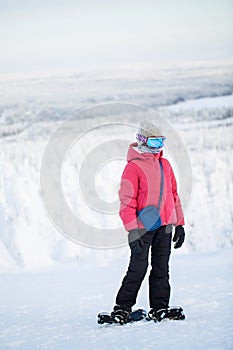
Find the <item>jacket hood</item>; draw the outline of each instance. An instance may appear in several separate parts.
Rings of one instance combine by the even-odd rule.
[[[155,156],[158,160],[162,157],[163,153],[163,150],[162,150],[158,153],[154,154],[150,153],[140,153],[137,148],[138,144],[136,143],[134,143],[129,146],[129,147],[127,155],[127,162],[129,162],[138,159],[136,160],[140,160],[144,161],[147,159],[153,159]]]

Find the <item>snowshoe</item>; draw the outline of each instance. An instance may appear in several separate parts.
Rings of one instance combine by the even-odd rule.
[[[147,313],[145,310],[141,309],[138,309],[130,313],[128,313],[127,317],[126,317],[118,312],[114,311],[111,313],[102,313],[98,314],[97,319],[97,323],[100,324],[118,324],[123,325],[127,323],[130,323],[139,321],[147,317]]]
[[[153,320],[156,322],[160,322],[165,319],[176,320],[184,320],[185,318],[185,316],[181,307],[173,307],[171,308],[167,308],[161,309],[156,311],[156,310],[151,309],[148,314],[147,320]]]

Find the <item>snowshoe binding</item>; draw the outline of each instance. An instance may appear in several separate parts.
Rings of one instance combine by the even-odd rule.
[[[147,313],[146,311],[142,309],[138,309],[132,312],[127,311],[123,309],[118,309],[114,306],[114,311],[111,313],[102,313],[98,314],[97,319],[97,323],[100,324],[118,324],[123,325],[127,323],[130,323],[139,321],[147,317]]]
[[[152,320],[156,322],[160,322],[165,319],[176,320],[184,320],[185,318],[185,316],[181,307],[174,307],[170,308],[165,308],[158,310],[151,309],[148,314],[147,319],[148,321]]]

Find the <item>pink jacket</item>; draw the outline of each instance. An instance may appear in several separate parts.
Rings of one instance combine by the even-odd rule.
[[[184,220],[183,213],[178,193],[177,192],[177,183],[171,166],[168,160],[162,157],[163,153],[162,150],[159,154],[143,153],[139,153],[136,148],[137,143],[130,145],[127,157],[127,164],[122,175],[119,193],[120,203],[120,216],[127,231],[137,228],[143,228],[144,226],[137,217],[137,212],[149,205],[158,205],[160,189],[161,174],[159,160],[162,162],[164,174],[164,183],[162,200],[160,210],[162,225],[166,225],[171,224],[176,225],[184,225]]]

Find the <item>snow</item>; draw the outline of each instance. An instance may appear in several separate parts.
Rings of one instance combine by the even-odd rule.
[[[57,261],[67,261],[76,259],[90,253],[95,258],[95,253],[73,243],[62,236],[51,224],[44,209],[39,192],[41,159],[46,145],[50,137],[60,122],[42,122],[33,124],[19,134],[1,138],[0,143],[1,147],[0,160],[4,167],[0,175],[0,224],[3,229],[0,234],[0,241],[3,246],[5,258],[0,258],[0,268],[2,272],[9,267],[32,269],[38,267],[49,266]],[[187,238],[184,252],[216,250],[233,246],[233,233],[232,229],[233,215],[232,199],[233,195],[233,168],[229,160],[233,145],[232,135],[233,119],[228,113],[226,118],[224,106],[215,108],[206,110],[201,108],[201,100],[198,101],[200,109],[193,112],[192,108],[183,113],[178,112],[179,119],[174,123],[187,149],[192,167],[192,197],[185,209]],[[81,160],[87,156],[89,151],[86,147],[86,143],[92,147],[103,142],[103,135],[101,129],[87,135],[83,143],[79,143],[71,150],[70,155],[65,162],[61,180],[65,197],[67,202],[74,212],[78,213],[82,220],[96,227],[115,228],[122,226],[118,215],[117,188],[125,162],[121,159],[101,164],[94,178],[95,185],[92,189],[85,183],[89,198],[94,198],[94,190],[104,200],[107,206],[113,204],[114,215],[105,215],[100,212],[94,212],[85,204],[77,190],[77,174],[81,165]],[[117,138],[129,140],[128,145],[134,137],[133,131],[124,127],[117,134]],[[114,140],[115,130],[104,129],[104,141]],[[106,148],[104,152],[104,160],[110,160],[112,156],[112,149]],[[223,99],[224,103],[228,100],[228,107],[233,100],[230,96]],[[170,109],[163,109],[162,113],[169,118]],[[86,120],[80,120],[78,126],[85,127]],[[106,263],[112,259],[110,254],[106,259]],[[126,154],[127,144],[122,155]],[[178,117],[173,114],[173,121]],[[218,119],[212,113],[217,113]],[[216,98],[212,98],[214,104]],[[105,117],[101,123],[107,120]]]
[[[1,98],[0,105],[0,161],[2,166],[0,176],[0,281],[1,287],[0,310],[0,350],[17,349],[21,350],[34,349],[147,349],[232,349],[232,301],[233,191],[233,168],[230,159],[233,147],[233,110],[231,65],[215,65],[170,68],[153,67],[127,70],[81,73],[67,76],[12,79],[0,79]],[[40,169],[44,151],[49,140],[58,127],[77,110],[109,102],[141,104],[158,110],[177,131],[185,145],[192,168],[192,194],[185,206],[186,232],[186,241],[181,249],[172,253],[171,263],[172,305],[182,305],[188,318],[183,322],[165,322],[158,324],[145,321],[120,327],[99,327],[96,322],[96,315],[102,311],[111,311],[115,295],[127,267],[129,254],[128,247],[101,250],[88,248],[75,243],[60,233],[50,221],[43,205],[40,192]],[[73,146],[63,165],[61,181],[64,196],[71,210],[94,227],[117,228],[122,226],[118,213],[117,193],[120,175],[125,163],[124,157],[112,158],[112,149],[107,146],[101,154],[103,162],[97,166],[93,183],[89,183],[89,176],[84,181],[87,198],[83,198],[78,191],[77,176],[81,163],[97,145],[114,140],[131,142],[136,131],[125,127],[118,129],[112,126],[108,129],[96,129],[85,136],[84,142]],[[83,131],[94,121],[101,124],[118,121],[123,124],[136,122],[138,116],[127,112],[119,114],[110,108],[105,115],[91,114],[84,119],[81,112],[76,125],[70,127],[74,134]],[[111,216],[100,210],[95,212],[84,202],[96,195],[107,207],[112,209]],[[148,308],[148,293],[146,279],[138,297],[137,307]],[[179,170],[174,163],[179,189],[182,185]],[[116,154],[121,149],[116,142]],[[167,147],[164,154],[171,156]]]
[[[216,108],[224,106],[225,107],[232,107],[233,103],[233,95],[229,95],[227,96],[219,96],[214,98],[206,97],[198,99],[191,99],[187,101],[178,103],[174,105],[170,105],[167,109],[171,109],[174,111],[180,111],[193,109],[197,110],[205,108]]]
[[[109,266],[98,267],[91,264],[90,260],[83,260],[82,264],[69,266],[61,265],[41,271],[0,275],[1,290],[0,309],[0,349],[4,350],[15,349],[25,350],[38,349],[42,350],[53,349],[59,350],[88,349],[162,349],[167,348],[176,350],[179,343],[179,349],[225,349],[232,349],[233,345],[232,330],[232,280],[228,277],[232,274],[233,262],[231,250],[222,250],[217,252],[207,253],[178,254],[174,250],[171,259],[171,278],[172,290],[171,305],[182,305],[186,315],[185,321],[165,321],[157,324],[153,322],[143,321],[123,326],[99,326],[96,321],[96,315],[102,311],[111,311],[116,293],[128,262],[128,251],[123,259],[117,261]],[[148,308],[148,290],[146,276],[139,295],[136,307]]]

